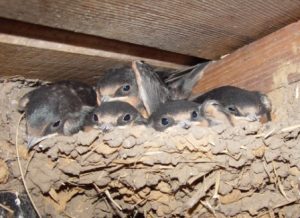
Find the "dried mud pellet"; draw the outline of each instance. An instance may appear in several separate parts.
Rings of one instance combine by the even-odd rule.
[[[151,186],[150,187],[154,185],[156,185],[160,182],[161,178],[161,176],[157,174],[147,174],[147,178],[146,182],[147,186]]]
[[[240,152],[240,146],[241,146],[240,142],[232,141],[228,143],[224,142],[225,143],[227,144],[227,149],[229,153],[234,155],[235,154],[241,153]]]
[[[226,132],[224,131],[228,128],[227,127],[226,125],[216,125],[211,128],[211,129],[218,134],[222,134],[224,132]]]
[[[232,191],[233,187],[227,183],[226,182],[222,182],[221,180],[219,188],[219,193],[222,195],[226,195],[230,192]]]
[[[113,148],[121,146],[121,145],[123,141],[124,140],[120,137],[117,137],[113,139],[108,141],[107,142],[108,145]]]
[[[77,161],[68,159],[60,159],[58,166],[59,169],[63,172],[67,174],[78,176],[80,174],[81,168],[80,164],[77,163]]]
[[[300,176],[300,172],[299,168],[295,167],[291,167],[290,169],[289,167],[288,173],[291,175],[300,177],[298,176]]]
[[[75,148],[77,152],[81,155],[87,152],[88,150],[89,152],[89,148],[86,146],[76,146],[76,148]]]
[[[50,148],[47,152],[47,156],[51,158],[51,160],[57,160],[58,158],[59,153],[59,149],[58,146],[54,146]]]
[[[224,141],[220,139],[216,139],[215,141],[214,139],[214,145],[211,146],[211,150],[213,154],[215,154],[222,153],[226,148],[226,142],[224,142]]]
[[[243,166],[244,166],[247,161],[247,160],[246,158],[242,156],[243,157],[241,157],[237,160],[233,158],[229,158],[229,163],[228,161],[229,166],[231,166],[235,168],[239,168]]]
[[[172,192],[171,188],[169,184],[165,182],[161,182],[157,185],[157,189],[162,192],[165,193],[171,193]]]
[[[78,155],[78,152],[75,150],[73,150],[70,155],[74,160]]]
[[[201,139],[207,135],[207,132],[206,128],[203,128],[195,126],[196,127],[192,127],[189,131],[193,136],[196,140],[200,140]]]
[[[252,172],[259,174],[257,173],[261,173],[265,171],[264,167],[263,162],[257,160],[257,162],[256,160],[253,164],[252,162],[251,169],[254,171]]]
[[[267,162],[270,162],[276,159],[280,156],[281,152],[280,149],[273,150],[269,149],[264,153],[264,156]]]
[[[70,154],[75,148],[75,144],[67,144],[59,143],[58,146],[60,152],[67,155],[71,155]]]
[[[260,158],[264,156],[266,149],[267,148],[263,145],[257,148],[252,150],[252,153],[255,157]]]
[[[78,143],[82,145],[89,145],[97,139],[100,134],[100,132],[96,130],[91,130],[87,132],[79,132],[77,135]]]
[[[6,183],[8,179],[9,173],[7,164],[1,159],[0,160],[0,184]]]
[[[135,147],[136,142],[135,138],[132,136],[130,136],[124,140],[122,144],[123,147],[128,149],[133,147],[134,145]]]
[[[266,138],[265,142],[268,146],[269,148],[275,150],[273,149],[277,149],[281,147],[282,145],[283,147],[283,144],[282,139],[275,137],[271,137],[267,139]]]
[[[104,176],[106,177],[96,178],[94,182],[97,186],[101,187],[105,187],[111,180],[108,176]]]
[[[289,166],[290,165],[281,163],[279,166],[279,167],[276,171],[278,176],[282,177],[283,178],[287,177],[289,175],[288,170],[289,172]]]
[[[139,145],[140,145],[146,142],[147,141],[146,137],[142,136],[137,138],[136,139],[136,144]]]

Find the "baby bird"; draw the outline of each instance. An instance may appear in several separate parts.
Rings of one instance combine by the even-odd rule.
[[[152,127],[158,131],[163,131],[170,127],[175,126],[179,126],[187,130],[192,125],[208,126],[208,122],[201,114],[200,110],[201,106],[194,102],[180,100],[177,101],[170,101],[160,105],[156,111],[149,117],[148,125]]]
[[[58,134],[67,135],[72,135],[82,129],[87,115],[97,103],[96,94],[92,87],[80,82],[70,81],[61,81],[53,84],[40,86],[40,87],[24,95],[19,102],[19,110],[25,112],[27,137],[27,144],[29,149],[43,140]]]
[[[104,102],[99,106],[95,108],[89,116],[89,124],[90,124],[95,127],[93,128],[98,128],[102,131],[104,132],[108,132],[117,127],[132,125],[139,125],[146,124],[147,120],[140,114],[138,110],[128,103],[127,102],[117,101],[113,101],[111,102]]]
[[[193,101],[201,104],[207,100],[215,100],[219,102],[224,108],[238,119],[242,119],[251,122],[256,121],[265,116],[269,122],[271,119],[271,108],[272,110],[271,102],[266,95],[256,91],[250,91],[236,87],[230,86],[223,86],[218,88],[217,88],[210,91],[193,99]]]
[[[233,116],[230,112],[226,110],[226,108],[221,105],[221,103],[215,100],[207,100],[203,102],[200,107],[200,114],[208,121],[208,125],[211,126],[222,124],[229,126],[234,126],[235,124],[233,120]]]
[[[128,67],[118,68],[107,71],[101,79],[97,82],[96,89],[98,102],[99,106],[102,102],[113,101],[122,101],[126,102],[130,104],[141,112],[144,108],[143,109],[143,104],[140,99],[139,96],[137,84],[132,70]]]
[[[202,71],[208,62],[199,64],[193,67],[180,71],[176,73],[172,73],[168,76],[162,80],[160,76],[154,71],[152,67],[145,63],[141,61],[134,61],[132,64],[132,68],[134,73],[138,89],[139,97],[144,105],[146,110],[149,115],[156,111],[160,105],[164,103],[169,101],[184,100],[188,98],[192,92],[192,88],[197,81],[202,77]]]

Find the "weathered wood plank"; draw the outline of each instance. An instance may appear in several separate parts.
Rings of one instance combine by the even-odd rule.
[[[165,51],[102,38],[88,35],[60,30],[14,21],[4,19],[0,19],[0,76],[8,76],[21,75],[30,78],[36,78],[48,80],[73,79],[77,79],[89,82],[94,82],[94,76],[100,76],[103,72],[109,68],[126,64],[130,65],[132,60],[142,59],[155,66],[162,68],[171,68],[175,69],[198,62],[201,59]]]
[[[239,0],[228,0],[201,1],[195,0],[189,1],[175,0],[171,1],[149,0],[142,1],[134,0],[106,0],[102,1],[94,0],[39,0],[8,0],[0,0],[0,17],[12,19],[88,34],[161,49],[208,59],[215,59],[272,32],[288,24],[300,20],[300,1],[264,0],[249,1]]]
[[[269,92],[275,89],[300,80],[300,20],[267,36],[240,49],[207,67],[203,77],[195,87],[193,91],[194,95],[197,95],[223,85],[232,85],[253,90],[258,90],[264,92]]]

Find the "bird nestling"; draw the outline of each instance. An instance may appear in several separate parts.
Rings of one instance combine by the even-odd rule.
[[[91,125],[95,128],[99,129],[103,132],[108,132],[112,130],[116,127],[122,127],[132,125],[142,125],[147,123],[147,120],[140,114],[138,110],[128,103],[120,101],[113,101],[109,102],[104,102],[99,106],[95,108],[89,116],[87,125]]]
[[[207,100],[203,102],[200,107],[200,114],[208,121],[208,125],[211,126],[219,125],[222,124],[228,126],[233,126],[235,125],[234,121],[233,116],[230,112],[226,110],[226,108],[221,105],[220,102],[219,102],[215,100]]]
[[[230,86],[221,86],[223,87],[216,88],[193,99],[193,101],[201,104],[207,100],[215,100],[219,102],[231,115],[233,115],[236,120],[240,119],[241,120],[245,120],[250,122],[257,121],[265,117],[269,121],[271,121],[271,113],[272,107],[271,102],[266,95],[256,91],[250,91],[236,87]]]
[[[191,125],[208,126],[208,122],[201,114],[200,110],[201,106],[194,102],[187,101],[181,100],[176,101],[170,101],[160,105],[156,111],[149,116],[148,125],[152,127],[158,131],[163,131],[170,127],[174,126],[178,126],[182,128],[187,129],[191,127]]]
[[[135,78],[132,70],[128,67],[122,67],[120,68],[112,69],[106,72],[102,78],[97,82],[96,90],[98,103],[99,105],[103,102],[114,101],[122,101],[126,102],[130,104],[144,114],[144,107],[142,102],[139,97],[139,92]]]
[[[27,141],[28,148],[32,147],[41,141],[45,139],[58,134],[69,135],[76,133],[82,129],[87,115],[93,110],[97,103],[96,94],[92,87],[81,82],[69,81],[61,81],[53,84],[40,86],[40,87],[24,95],[19,101],[19,110],[25,112],[26,121]]]
[[[149,115],[156,111],[160,105],[166,102],[176,100],[183,100],[187,99],[190,95],[192,91],[194,85],[202,76],[202,71],[208,62],[199,64],[193,67],[180,71],[171,74],[162,80],[160,76],[154,71],[152,67],[145,63],[141,61],[134,61],[132,64],[132,68],[134,73],[138,89],[139,98],[140,98],[144,105],[148,114]]]

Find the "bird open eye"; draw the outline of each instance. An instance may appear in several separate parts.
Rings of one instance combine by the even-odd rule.
[[[57,121],[52,124],[53,129],[54,128],[58,128],[60,125],[60,120]]]
[[[128,92],[130,89],[130,85],[126,84],[124,85],[123,86],[123,90],[124,92]]]
[[[168,118],[162,118],[161,120],[161,124],[164,126],[166,126],[170,123],[169,122]]]
[[[228,106],[227,109],[231,112],[237,112],[236,108],[233,106]]]
[[[98,122],[98,116],[95,114],[93,114],[93,121]]]
[[[193,117],[194,119],[198,117],[198,115],[199,115],[197,111],[193,111],[191,115],[192,115],[192,119]]]
[[[127,122],[131,120],[131,115],[130,114],[126,114],[123,118],[123,121]]]

